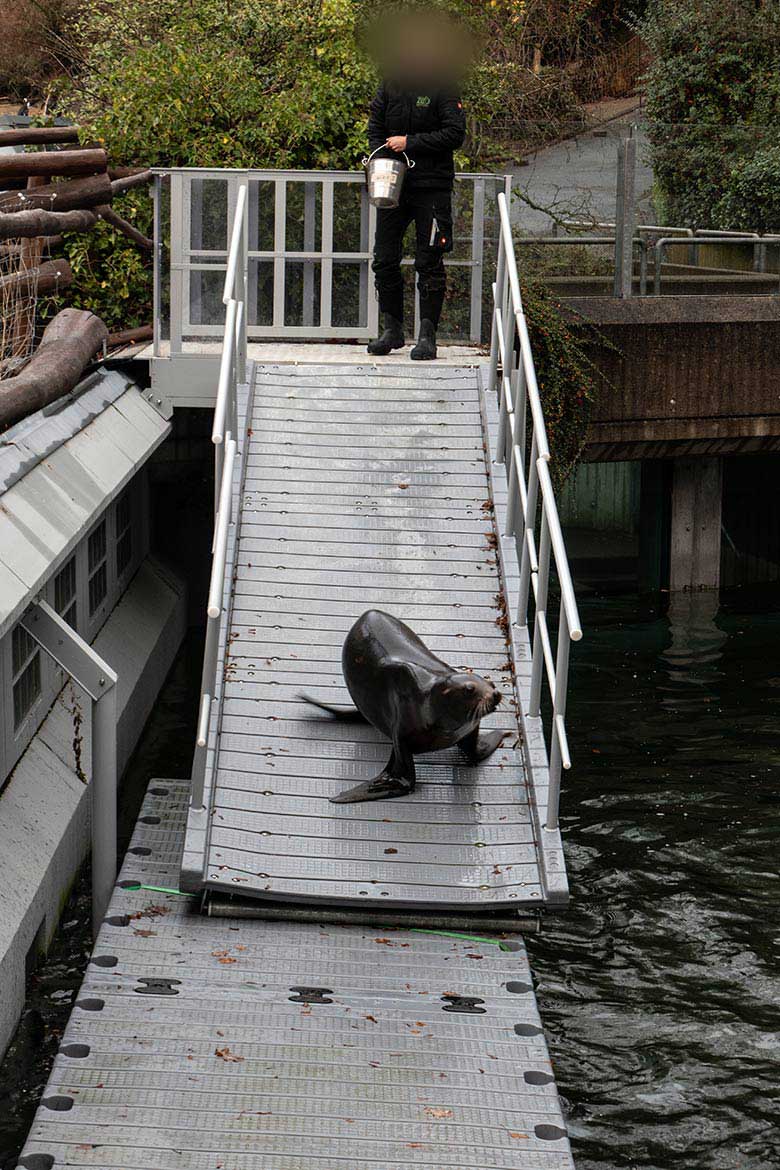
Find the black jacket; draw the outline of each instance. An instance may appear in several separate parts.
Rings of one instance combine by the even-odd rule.
[[[381,84],[371,105],[368,129],[369,146],[372,151],[383,145],[389,136],[407,135],[407,154],[417,165],[406,174],[405,185],[420,188],[452,190],[454,179],[453,151],[462,145],[466,134],[465,117],[460,99],[456,93],[440,90],[412,94],[386,82]]]

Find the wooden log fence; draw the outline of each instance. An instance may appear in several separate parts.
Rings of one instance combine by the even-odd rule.
[[[52,177],[59,176],[88,175],[107,170],[107,155],[104,149],[80,149],[78,150],[46,151],[30,153],[13,153],[0,155],[0,185],[5,179],[28,178],[32,176]]]
[[[61,311],[45,329],[39,347],[21,371],[0,383],[0,431],[70,392],[80,381],[88,364],[107,340],[108,330],[100,318],[87,311],[68,308]]]

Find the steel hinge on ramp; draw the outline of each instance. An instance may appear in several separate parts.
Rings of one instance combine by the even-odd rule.
[[[174,409],[173,404],[169,398],[158,390],[153,387],[141,391],[143,397],[156,412],[164,419],[168,422],[173,417]]]
[[[472,933],[476,930],[503,933],[537,934],[541,932],[542,912],[481,914],[477,913],[429,913],[395,908],[381,909],[343,907],[321,903],[277,904],[235,895],[227,896],[206,889],[203,893],[203,910],[209,917],[340,925],[403,928],[430,928],[433,924],[442,929]]]
[[[503,941],[422,931],[220,920],[201,917],[174,885],[186,811],[187,785],[176,781],[152,782],[108,913],[20,1162],[27,1170],[58,1165],[167,1170],[241,1162],[243,1170],[360,1170],[368,1164],[392,1170],[574,1170],[571,1153],[536,1005],[528,962],[521,938]]]

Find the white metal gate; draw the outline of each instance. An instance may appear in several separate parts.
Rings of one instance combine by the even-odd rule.
[[[364,340],[376,334],[378,310],[370,266],[377,211],[369,204],[362,172],[176,169],[155,171],[155,353],[160,354],[163,340],[170,341],[170,355],[181,354],[188,343],[221,339],[225,324],[222,292],[228,256],[228,225],[232,222],[240,185],[247,184],[244,266],[247,284],[247,327],[249,340]],[[483,283],[493,264],[499,234],[495,212],[497,192],[507,189],[507,177],[488,174],[457,175],[455,194],[455,247],[446,260],[452,285],[457,282],[457,314],[445,315],[443,326],[448,336],[473,343],[485,339],[490,307]]]

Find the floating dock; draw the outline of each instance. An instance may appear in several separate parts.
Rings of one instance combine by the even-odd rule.
[[[507,499],[491,461],[497,421],[478,366],[418,366],[399,361],[368,366],[257,365],[239,395],[238,452],[232,485],[238,513],[228,541],[217,694],[209,731],[204,808],[190,806],[188,783],[153,780],[20,1165],[28,1170],[73,1166],[142,1170],[409,1170],[570,1170],[573,1164],[522,937],[490,931],[490,914],[511,920],[566,901],[559,832],[544,833],[546,761],[540,729],[522,714],[530,670],[527,649],[506,618],[518,582],[498,520]],[[403,617],[445,661],[491,676],[506,698],[487,723],[509,731],[505,747],[475,769],[451,751],[420,759],[417,791],[406,799],[334,807],[326,798],[375,773],[389,749],[373,728],[331,721],[298,699],[302,690],[331,703],[349,702],[339,667],[342,639],[357,615],[373,606]],[[474,927],[448,932],[440,924],[471,912]]]
[[[522,940],[457,936],[431,930],[405,930],[265,922],[203,916],[198,896],[174,895],[179,869],[190,786],[163,779],[151,783],[115,892],[19,1165],[29,1170],[69,1166],[129,1170],[376,1170],[441,1170],[571,1170],[573,1164]]]

